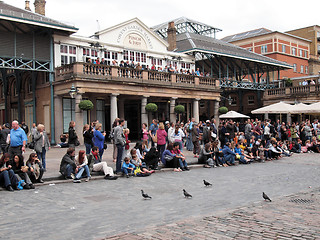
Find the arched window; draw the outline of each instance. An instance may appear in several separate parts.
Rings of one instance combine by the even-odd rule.
[[[12,96],[18,96],[18,94],[16,81],[15,79],[12,83],[11,88]]]

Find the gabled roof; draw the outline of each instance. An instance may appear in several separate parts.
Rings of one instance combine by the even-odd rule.
[[[165,40],[161,38],[146,25],[140,20],[138,18],[134,18],[119,24],[113,26],[100,31],[95,33],[95,36],[98,36],[106,33],[111,31],[115,29],[121,28],[123,26],[127,25],[131,23],[136,22],[144,28],[148,33],[156,38],[160,41],[166,46],[168,46],[168,44]]]
[[[49,28],[67,32],[72,33],[77,32],[78,28],[63,23],[33,12],[18,8],[5,3],[2,1],[0,1],[0,20],[4,20],[16,22],[33,25],[41,27]]]
[[[222,56],[232,57],[233,58],[268,64],[280,67],[287,68],[292,68],[292,66],[283,62],[258,54],[249,51],[245,49],[226,42],[224,41],[205,36],[200,35],[191,33],[185,33],[177,35],[177,52],[189,53],[196,52],[200,52]]]

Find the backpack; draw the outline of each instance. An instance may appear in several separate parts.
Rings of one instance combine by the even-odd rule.
[[[113,128],[110,132],[108,137],[110,138],[108,139],[114,140],[114,130]]]

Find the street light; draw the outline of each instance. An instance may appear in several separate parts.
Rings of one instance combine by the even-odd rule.
[[[233,100],[229,94],[229,97],[227,98],[222,96],[219,98],[221,98],[228,101],[228,104],[231,105],[233,101]]]
[[[70,95],[72,99],[75,98],[76,94],[77,96],[78,90],[74,85],[73,83],[69,92]]]

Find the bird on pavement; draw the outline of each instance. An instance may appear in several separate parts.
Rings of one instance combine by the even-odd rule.
[[[192,198],[192,195],[185,191],[187,190],[183,189],[183,193],[186,199],[187,198]]]
[[[145,191],[141,190],[142,195],[144,199],[152,199],[152,197],[145,193],[143,192]]]
[[[208,187],[208,186],[212,186],[213,185],[205,180],[203,180],[205,186]]]
[[[262,195],[265,201],[269,200],[271,203],[271,199],[263,192],[263,194]]]

